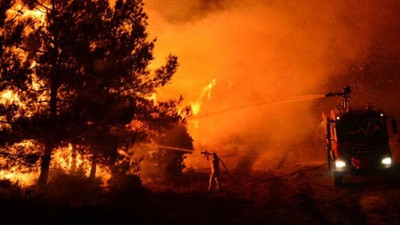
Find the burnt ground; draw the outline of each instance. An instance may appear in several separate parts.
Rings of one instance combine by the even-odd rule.
[[[276,170],[258,171],[246,176],[234,176],[235,180],[231,180],[226,174],[222,177],[225,190],[221,193],[208,194],[205,190],[207,186],[207,174],[203,173],[192,174],[192,179],[178,188],[138,189],[134,190],[126,189],[104,193],[90,197],[93,193],[87,193],[61,197],[27,193],[26,190],[10,190],[0,189],[0,224],[195,224],[329,224],[400,224],[400,168],[396,167],[391,181],[387,181],[383,177],[378,175],[357,177],[351,176],[345,177],[345,185],[341,187],[333,187],[326,166],[321,166],[322,162],[309,165],[298,165],[294,167]]]

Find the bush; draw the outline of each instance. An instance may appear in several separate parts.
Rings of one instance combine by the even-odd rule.
[[[9,180],[7,179],[3,179],[1,180],[0,181],[0,198],[3,199],[8,199],[17,197],[21,197],[21,187],[17,184],[19,183],[13,183]]]
[[[145,190],[140,179],[137,175],[115,175],[110,179],[109,183],[110,183],[109,191],[112,197],[117,198],[136,198],[140,196],[144,193]]]
[[[60,172],[54,172],[45,190],[42,190],[46,198],[53,201],[61,203],[71,203],[76,204],[88,202],[98,200],[102,196],[101,180],[99,179],[92,180],[80,174],[72,175],[67,174],[64,172],[58,171]]]

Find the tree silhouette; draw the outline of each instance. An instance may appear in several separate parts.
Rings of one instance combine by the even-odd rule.
[[[187,130],[185,124],[178,123],[173,126],[163,130],[160,134],[158,140],[159,144],[162,146],[167,146],[185,149],[193,150],[193,140]],[[157,157],[161,158],[161,159],[165,165],[165,168],[168,181],[174,185],[182,181],[182,170],[185,168],[184,161],[188,152],[178,151],[166,151],[161,147],[159,153]]]
[[[29,79],[28,74],[32,72],[30,59],[22,59],[15,49],[16,46],[21,46],[24,27],[32,23],[30,19],[25,19],[16,21],[16,19],[22,12],[16,11],[15,15],[8,16],[7,12],[15,5],[15,1],[9,1],[1,0],[0,3],[0,92],[1,96],[0,107],[0,155],[3,159],[1,167],[6,169],[17,164],[25,166],[34,164],[37,160],[37,156],[34,152],[20,145],[15,147],[13,144],[21,141],[20,135],[10,135],[9,131],[12,123],[25,114],[30,108],[29,104],[23,106],[14,100],[12,93],[18,91],[25,93],[29,96],[29,86],[26,81]]]
[[[3,145],[15,143],[26,139],[38,141],[43,147],[38,184],[46,185],[52,152],[56,148],[71,143],[92,154],[93,175],[97,161],[112,163],[117,157],[119,148],[128,148],[139,138],[145,138],[149,133],[180,119],[175,107],[180,101],[172,101],[156,104],[146,98],[158,88],[166,84],[175,72],[178,65],[176,56],[168,56],[166,65],[153,72],[147,68],[153,58],[152,53],[155,40],[149,41],[146,31],[147,19],[141,0],[124,1],[118,0],[113,8],[107,0],[53,0],[49,1],[25,0],[21,6],[40,14],[41,20],[29,18],[12,20],[9,26],[5,27],[5,33],[14,34],[20,38],[6,46],[4,52],[17,55],[22,62],[17,62],[3,54],[1,63],[3,68],[10,64],[18,67],[17,71],[7,70],[1,71],[1,80],[6,81],[7,87],[17,93],[25,107],[14,107],[20,113],[8,114],[6,121],[9,126],[3,129]]]

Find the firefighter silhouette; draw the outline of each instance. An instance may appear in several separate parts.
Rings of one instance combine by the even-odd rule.
[[[219,168],[219,164],[221,160],[217,155],[218,154],[214,153],[212,155],[213,157],[211,161],[211,175],[210,175],[208,191],[211,193],[216,185],[221,193],[222,190],[220,183],[220,179],[219,176],[220,172]]]

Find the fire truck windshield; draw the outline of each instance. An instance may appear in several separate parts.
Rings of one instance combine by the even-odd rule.
[[[387,134],[385,125],[381,118],[354,118],[348,119],[341,120],[337,122],[336,127],[337,136],[339,141],[358,142],[378,142],[383,141],[387,138]]]

